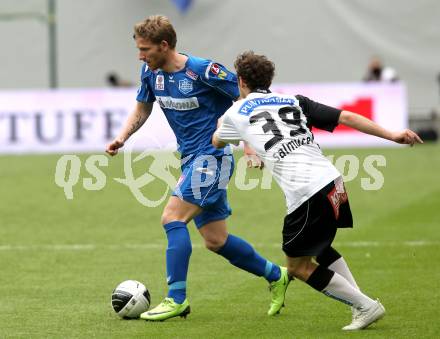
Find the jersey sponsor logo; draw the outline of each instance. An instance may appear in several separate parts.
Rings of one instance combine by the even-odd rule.
[[[164,90],[164,76],[162,75],[157,75],[155,83],[155,89],[158,90]]]
[[[197,80],[198,79],[198,75],[196,73],[189,69],[187,69],[185,74],[190,78],[193,80]]]
[[[178,88],[181,93],[186,94],[190,93],[193,89],[193,81],[189,80],[185,78],[183,80],[179,80],[179,84]]]
[[[238,111],[238,113],[243,115],[247,115],[251,114],[254,110],[256,108],[260,106],[273,105],[288,105],[292,106],[295,105],[295,100],[291,98],[276,97],[274,96],[275,97],[251,99],[246,101],[245,101]]]
[[[199,103],[197,97],[183,98],[175,98],[168,96],[156,96],[157,103],[159,104],[161,108],[170,109],[181,111],[185,111],[194,109],[199,108]]]
[[[220,70],[220,66],[217,64],[213,63],[210,68],[210,72],[217,76],[219,74]]]

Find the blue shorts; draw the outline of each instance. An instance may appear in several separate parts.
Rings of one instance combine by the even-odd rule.
[[[188,202],[199,206],[204,210],[193,219],[198,229],[209,222],[226,219],[232,212],[227,200],[227,195],[226,188],[232,175],[234,166],[233,155],[224,155],[220,157],[216,157],[212,155],[202,155],[182,165],[182,174],[172,194]]]

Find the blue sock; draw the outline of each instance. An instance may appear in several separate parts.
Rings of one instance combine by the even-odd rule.
[[[168,246],[166,252],[167,284],[168,282],[168,297],[173,298],[175,302],[181,304],[186,299],[186,281],[190,257],[192,250],[191,242],[186,223],[178,221],[174,221],[164,225],[168,240]]]
[[[227,239],[224,245],[217,253],[230,261],[233,265],[258,276],[263,276],[270,282],[279,280],[281,275],[280,267],[260,256],[249,243],[240,238],[233,235],[229,234]]]

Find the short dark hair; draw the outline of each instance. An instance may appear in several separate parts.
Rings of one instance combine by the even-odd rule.
[[[251,91],[258,89],[262,89],[265,90],[269,89],[273,79],[275,71],[275,66],[273,62],[269,60],[266,56],[262,55],[258,55],[251,51],[246,51],[237,57],[234,64],[238,77],[241,77]]]
[[[133,38],[139,37],[150,41],[154,44],[159,44],[163,41],[166,41],[171,48],[174,49],[176,45],[177,40],[176,33],[173,27],[168,18],[162,15],[154,15],[147,18],[143,21],[135,25]]]

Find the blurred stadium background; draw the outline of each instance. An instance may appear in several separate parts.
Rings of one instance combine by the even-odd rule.
[[[277,319],[267,319],[264,312],[269,299],[263,282],[230,268],[226,263],[202,248],[201,239],[191,227],[194,248],[189,282],[193,312],[187,321],[173,320],[158,324],[118,320],[110,308],[110,292],[121,280],[136,279],[146,283],[156,304],[165,292],[164,255],[165,237],[159,224],[162,205],[150,209],[138,203],[129,189],[112,179],[126,175],[122,155],[100,168],[107,178],[101,191],[86,191],[82,181],[92,175],[83,167],[90,153],[103,154],[104,145],[115,135],[134,103],[140,67],[132,37],[133,24],[154,13],[169,16],[178,34],[178,51],[213,59],[233,69],[233,61],[240,52],[250,49],[266,55],[276,63],[275,88],[288,93],[298,91],[324,103],[353,109],[391,128],[413,127],[429,142],[411,149],[390,147],[341,128],[334,136],[319,135],[326,155],[355,155],[361,162],[371,154],[385,156],[387,166],[379,168],[386,180],[379,191],[364,191],[360,181],[370,175],[363,170],[347,185],[356,222],[355,230],[338,234],[337,241],[365,292],[381,298],[389,313],[375,328],[353,336],[372,337],[438,337],[440,218],[437,211],[440,205],[440,149],[436,142],[440,123],[440,21],[440,2],[432,0],[413,1],[313,0],[308,1],[194,0],[97,0],[93,1],[31,0],[0,0],[0,268],[0,338],[19,337],[245,337],[337,337],[350,316],[343,306],[323,298],[296,281],[289,289],[286,309]],[[231,203],[235,214],[230,219],[231,231],[252,241],[262,253],[280,263],[284,260],[279,245],[284,203],[279,189],[242,191],[231,185]],[[174,149],[174,140],[158,109],[134,141],[135,149]],[[61,154],[77,154],[82,164],[78,182],[73,188],[74,199],[67,200],[62,189],[54,183],[55,168]],[[397,72],[400,81],[392,83],[362,83],[371,56],[378,56]],[[166,187],[157,179],[142,190],[151,198],[160,198]],[[151,164],[152,156],[133,163],[135,175],[141,176]],[[110,85],[110,74],[120,76],[122,89]],[[247,179],[261,179],[259,171],[249,170]]]

